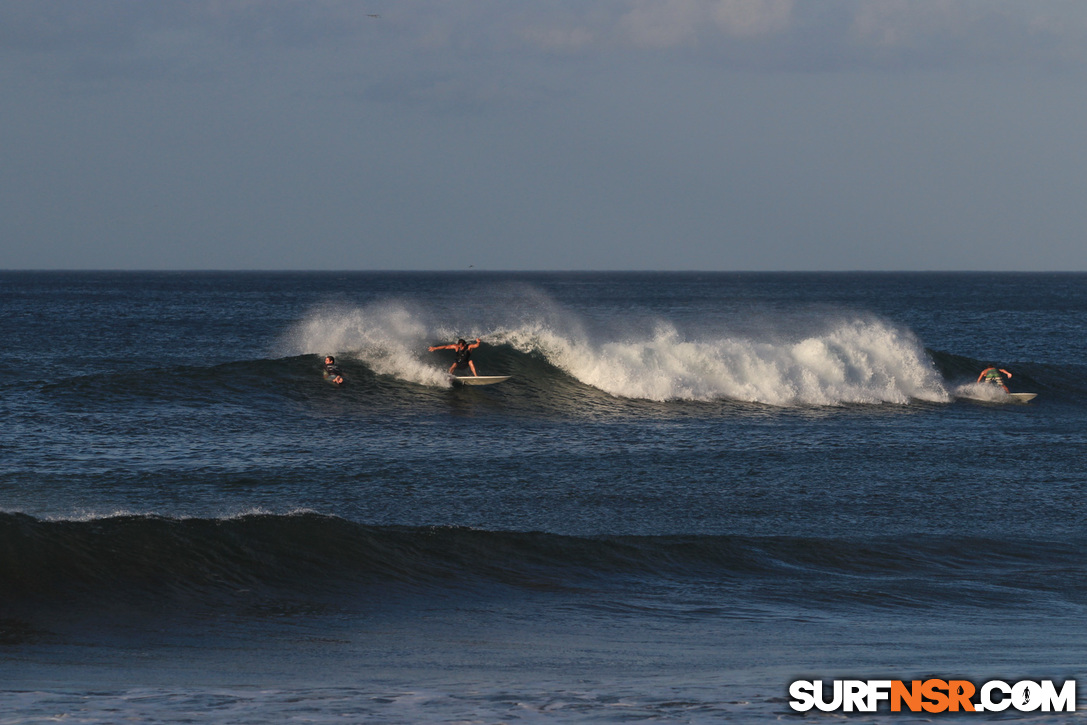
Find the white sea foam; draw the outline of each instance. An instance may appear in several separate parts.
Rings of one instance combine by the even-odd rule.
[[[954,396],[958,398],[962,398],[988,402],[1007,402],[1008,398],[1007,393],[1002,387],[988,383],[971,382],[959,385],[954,388]]]
[[[145,510],[136,510],[124,508],[114,508],[97,511],[84,508],[79,508],[66,513],[58,513],[43,515],[35,512],[0,508],[0,513],[13,514],[21,514],[38,517],[50,522],[70,522],[83,523],[131,518],[153,518],[174,521],[185,521],[194,519],[205,518],[223,521],[240,520],[258,516],[297,517],[311,515],[324,515],[315,509],[304,507],[295,507],[280,511],[258,506],[241,508],[235,511],[219,512],[212,511],[164,512]]]
[[[399,303],[386,303],[351,309],[320,309],[307,316],[288,336],[294,354],[345,353],[364,362],[377,373],[427,385],[446,385],[445,359],[427,355],[427,346],[459,336],[483,337],[488,345],[506,344],[523,353],[539,355],[576,380],[617,397],[660,401],[729,399],[783,406],[864,403],[908,404],[911,400],[946,402],[952,397],[917,337],[909,330],[871,316],[816,315],[785,335],[768,324],[761,334],[746,323],[742,334],[703,329],[682,331],[671,320],[641,321],[615,320],[612,325],[586,325],[579,317],[548,302],[529,311],[496,313],[479,332],[455,331],[437,315]]]
[[[60,722],[96,725],[121,721],[146,722],[200,721],[209,723],[292,722],[323,723],[364,722],[537,722],[638,719],[645,720],[671,719],[683,714],[698,715],[710,720],[765,717],[774,710],[772,701],[758,697],[753,704],[730,696],[732,689],[723,686],[692,688],[677,699],[677,687],[650,680],[632,684],[625,682],[605,689],[567,688],[557,682],[427,689],[412,683],[403,688],[365,689],[338,687],[285,689],[270,687],[209,688],[175,687],[100,688],[89,692],[70,687],[60,690],[19,689],[0,693],[0,703],[5,709],[0,725],[48,722]]]
[[[864,403],[906,403],[914,399],[945,403],[950,396],[919,341],[909,332],[877,320],[852,319],[829,324],[822,331],[791,340],[733,336],[684,337],[672,325],[661,323],[644,337],[607,341],[572,338],[550,329],[525,327],[497,332],[492,338],[507,342],[523,352],[541,352],[550,362],[580,381],[619,397],[647,399],[657,401],[730,399],[778,405]]]
[[[118,508],[101,511],[97,511],[81,508],[64,515],[52,515],[44,517],[46,521],[57,522],[77,522],[82,523],[115,519],[149,517],[159,515],[146,511],[140,511],[122,508]]]

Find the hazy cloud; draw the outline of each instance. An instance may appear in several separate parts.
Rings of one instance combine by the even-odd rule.
[[[1008,2],[1001,0],[883,0],[879,2],[857,4],[850,30],[850,38],[870,59],[909,58],[919,62],[931,64],[935,61],[970,63],[989,63],[1082,64],[1087,58],[1083,44],[1087,21],[1087,4],[1059,2]]]
[[[164,58],[171,54],[157,52],[155,39],[189,40],[193,54],[216,42],[235,49],[299,48],[332,43],[347,45],[397,43],[399,48],[473,55],[516,52],[519,48],[545,52],[605,52],[626,47],[650,51],[694,49],[712,51],[749,69],[770,57],[775,70],[782,56],[791,57],[798,70],[812,58],[838,58],[836,64],[886,66],[890,59],[910,65],[929,53],[940,62],[1010,62],[1023,61],[1081,63],[1086,60],[1087,2],[1044,0],[1029,3],[1006,0],[609,0],[596,3],[547,2],[528,6],[488,0],[394,4],[384,0],[106,0],[91,2],[78,0],[3,0],[0,4],[0,50],[70,54],[117,53]],[[179,56],[187,46],[180,44],[172,55]]]
[[[749,38],[776,34],[788,29],[792,18],[793,0],[636,0],[631,8],[619,18],[618,23],[622,35],[635,45],[656,48],[672,47],[693,44],[700,39],[709,41],[715,35]]]
[[[711,14],[717,25],[727,34],[746,37],[777,33],[787,28],[791,22],[794,4],[793,0],[762,0],[758,2],[748,2],[744,0],[721,0],[711,4]]]

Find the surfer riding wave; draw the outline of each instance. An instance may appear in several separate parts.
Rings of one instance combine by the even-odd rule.
[[[1006,392],[1010,392],[1002,376],[1007,376],[1008,380],[1012,377],[1012,373],[1002,368],[999,368],[995,367],[989,367],[982,371],[979,376],[977,382],[980,383],[985,383],[1001,387]]]
[[[471,350],[479,347],[481,343],[479,338],[476,338],[475,343],[468,345],[464,339],[458,339],[457,343],[452,344],[428,347],[428,351],[433,352],[438,350],[451,349],[456,351],[456,360],[449,369],[450,375],[456,375],[459,371],[462,375],[466,369],[471,371],[472,375],[478,377],[478,373],[471,359]]]

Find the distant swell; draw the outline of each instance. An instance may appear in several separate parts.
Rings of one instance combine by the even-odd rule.
[[[1086,564],[1078,544],[935,537],[884,540],[724,536],[572,537],[544,533],[487,531],[460,528],[374,527],[313,513],[281,515],[255,514],[223,519],[178,519],[149,516],[123,516],[83,521],[49,521],[7,512],[0,517],[0,618],[57,608],[111,605],[119,601],[147,607],[158,601],[213,608],[287,597],[357,606],[379,594],[500,596],[576,590],[619,602],[645,597],[644,593],[679,588],[725,609],[753,604],[796,607],[900,607],[1026,606],[1056,599],[1080,607],[1087,605]]]

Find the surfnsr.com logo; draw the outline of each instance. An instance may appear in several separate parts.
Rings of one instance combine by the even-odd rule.
[[[1000,712],[1010,708],[1022,712],[1074,712],[1076,708],[1076,680],[1067,680],[1058,687],[1052,680],[1029,681],[1025,680],[1010,684],[1000,680],[987,681],[979,687],[966,680],[927,679],[907,682],[899,680],[833,680],[831,688],[825,688],[822,680],[796,680],[789,686],[790,707],[797,712],[807,712],[814,708],[821,711],[876,712],[886,702],[891,712]]]

